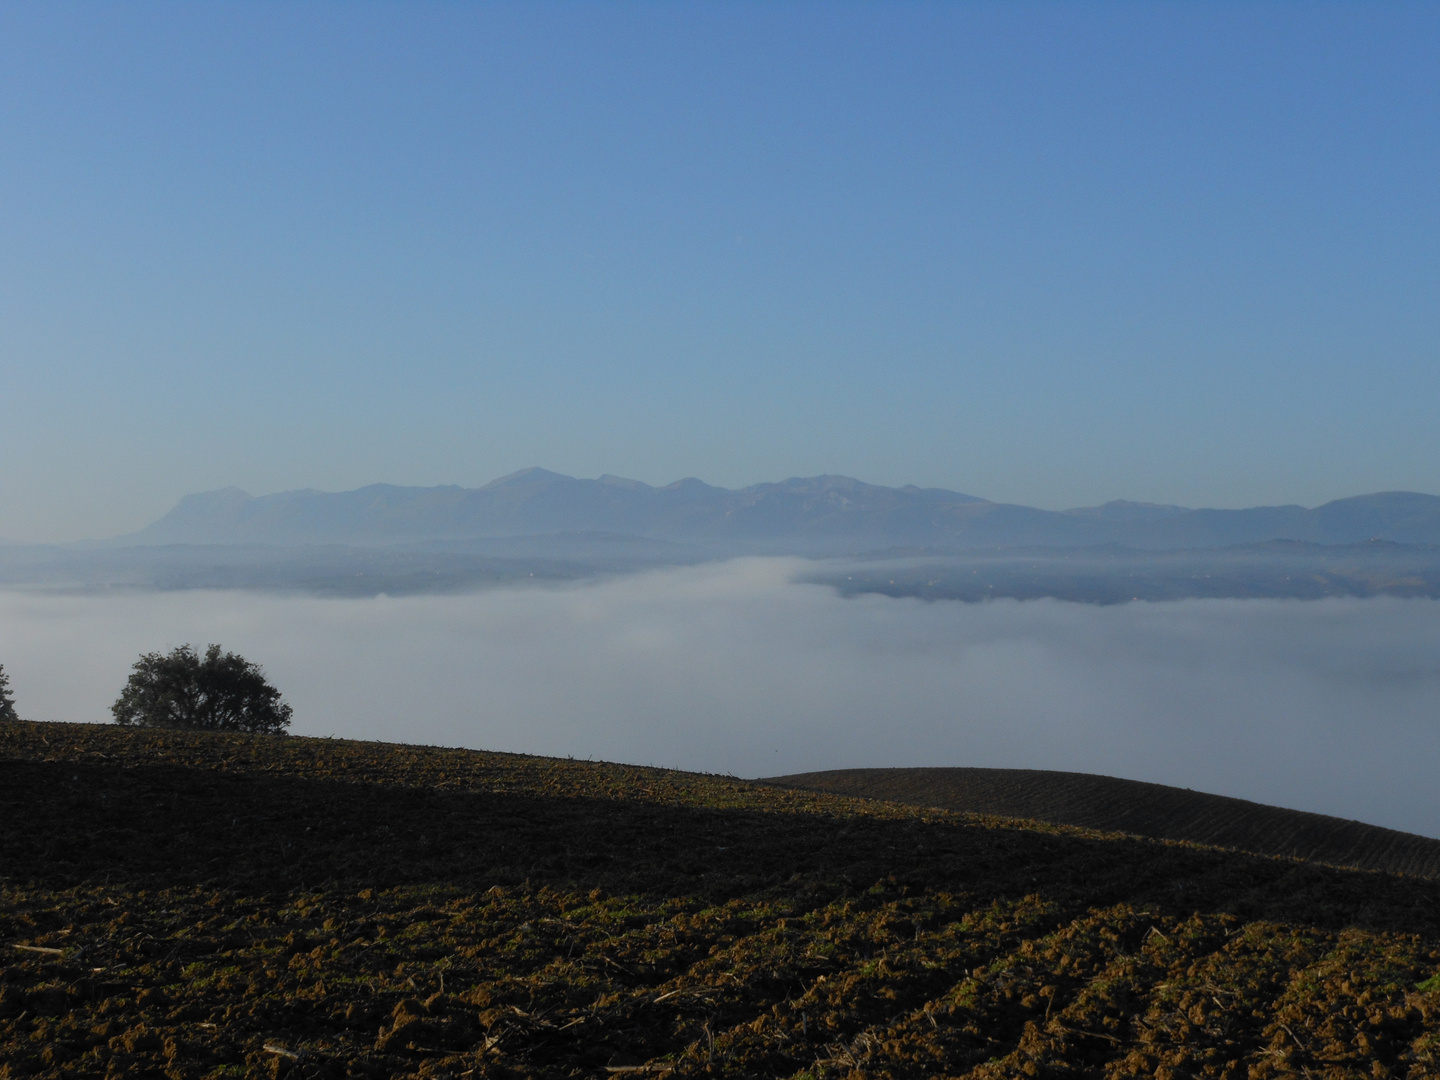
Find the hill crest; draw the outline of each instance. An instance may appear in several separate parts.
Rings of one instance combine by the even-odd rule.
[[[1432,877],[1440,876],[1440,840],[1349,820],[1152,783],[1086,773],[1017,769],[920,767],[835,770],[768,778],[762,782],[784,787],[993,816],[1002,816],[1167,840],[1173,840],[1334,865]]]

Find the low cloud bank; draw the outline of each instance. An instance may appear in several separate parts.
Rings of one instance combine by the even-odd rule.
[[[328,600],[228,592],[133,593],[100,597],[0,592],[0,654],[24,716],[42,720],[103,721],[139,652],[216,641],[261,663],[295,708],[295,733],[440,744],[622,761],[753,776],[855,766],[968,765],[1076,770],[1179,785],[1440,836],[1440,602],[1431,600],[1195,601],[1098,607],[1047,600],[966,604],[864,596],[843,600],[830,588],[795,583],[799,560],[753,559],[557,588],[502,589],[461,596]]]

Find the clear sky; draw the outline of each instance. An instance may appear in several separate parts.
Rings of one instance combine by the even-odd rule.
[[[1121,498],[1220,506],[1304,502],[1385,489],[1440,490],[1440,4],[814,4],[17,4],[0,5],[0,537],[57,540],[115,534],[147,524],[185,493],[235,484],[253,492],[379,483],[476,485],[527,464],[590,477],[607,471],[661,484],[690,474],[728,486],[828,471],[1058,508]]]

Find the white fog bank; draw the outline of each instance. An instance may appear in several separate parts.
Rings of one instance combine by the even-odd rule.
[[[561,588],[505,589],[460,596],[331,600],[226,592],[137,593],[102,597],[0,593],[0,654],[23,716],[44,720],[103,722],[137,655],[186,642],[218,642],[260,663],[295,708],[294,733],[451,745],[610,760],[755,776],[854,766],[970,765],[1087,771],[1184,786],[1440,836],[1440,602],[1427,600],[1189,601],[1098,607],[1047,601],[933,604],[874,596],[843,600],[826,587],[794,584],[798,561],[760,558]]]

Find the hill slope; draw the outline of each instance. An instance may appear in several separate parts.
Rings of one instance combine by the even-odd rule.
[[[329,1077],[975,1077],[1434,1077],[1440,1064],[1440,882],[1337,869],[1064,828],[1028,825],[652,769],[379,744],[131,731],[110,726],[0,724],[0,1071],[10,1076]]]
[[[1440,875],[1440,840],[1343,819],[1155,784],[1091,774],[1037,770],[969,768],[897,768],[838,770],[770,778],[763,782],[780,786],[959,811],[1028,819],[1130,834],[1226,847],[1263,855],[1291,857],[1342,866],[1435,877]]]

